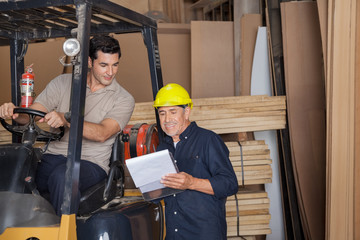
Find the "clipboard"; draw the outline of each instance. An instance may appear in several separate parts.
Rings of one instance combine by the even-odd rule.
[[[169,173],[179,173],[177,166],[171,153],[167,149],[160,151],[156,152],[147,154],[142,156],[131,158],[126,160],[126,165],[132,178],[134,182],[136,187],[141,191],[144,200],[149,201],[161,198],[182,192],[183,190],[176,189],[165,187],[161,182],[160,184],[161,177]]]

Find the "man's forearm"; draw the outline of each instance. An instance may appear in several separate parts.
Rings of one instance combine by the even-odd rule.
[[[189,187],[189,189],[194,190],[205,193],[210,195],[214,195],[214,192],[210,182],[208,179],[202,179],[193,177],[193,182]]]
[[[98,124],[85,121],[84,122],[83,133],[83,137],[89,140],[100,142],[103,142],[110,138],[113,135],[121,130],[120,127],[116,121],[111,119],[105,119],[100,123]]]
[[[210,195],[214,195],[214,192],[211,184],[209,180],[207,179],[202,179],[194,177],[189,174],[184,172],[179,172],[181,173],[170,173],[163,176],[160,182],[166,186],[167,187],[186,190],[186,189],[193,190],[205,193]]]
[[[83,135],[83,137],[89,140],[95,141],[98,142],[104,142],[108,137],[108,136],[104,134],[103,127],[102,128],[101,124],[97,124],[89,122],[85,122],[84,120]]]

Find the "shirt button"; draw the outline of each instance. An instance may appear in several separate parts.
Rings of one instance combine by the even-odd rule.
[[[176,215],[177,213],[175,210],[174,214]]]
[[[186,139],[189,137],[185,136],[185,140]]]
[[[178,229],[175,229],[175,232],[178,232]]]
[[[173,197],[176,197],[176,194],[173,194]]]
[[[175,163],[177,163],[177,160],[174,160]]]

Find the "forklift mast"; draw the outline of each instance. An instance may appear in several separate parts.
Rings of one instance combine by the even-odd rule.
[[[81,48],[74,65],[70,112],[71,112],[71,122],[67,164],[65,193],[62,206],[63,214],[74,214],[75,202],[78,196],[74,186],[78,186],[79,176],[79,164],[81,153],[85,100],[87,71],[87,63],[89,48],[89,38],[94,35],[114,33],[118,34],[139,32],[143,35],[144,43],[147,49],[150,71],[153,96],[154,99],[158,91],[163,85],[157,36],[157,22],[152,19],[107,0],[54,0],[50,1],[36,0],[9,0],[0,2],[0,46],[10,45],[11,77],[11,90],[12,102],[19,107],[21,99],[19,82],[24,69],[24,58],[29,42],[61,37],[68,38],[78,38]],[[159,123],[157,114],[156,116],[157,122]],[[17,140],[13,136],[13,141]]]

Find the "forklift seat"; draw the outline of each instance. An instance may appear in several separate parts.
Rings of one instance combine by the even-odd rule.
[[[85,191],[81,193],[81,195],[78,212],[78,216],[84,216],[89,214],[97,210],[112,200],[117,196],[122,197],[124,193],[124,184],[125,176],[124,178],[123,156],[124,146],[121,140],[123,135],[122,132],[116,136],[114,144],[112,149],[112,153],[110,159],[110,168],[109,173],[107,178],[100,182],[94,185]]]

